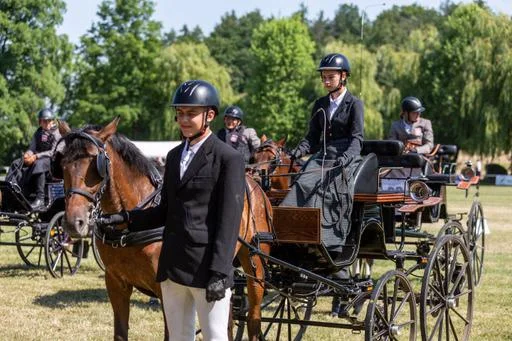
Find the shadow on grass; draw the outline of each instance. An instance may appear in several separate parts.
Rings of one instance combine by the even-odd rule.
[[[8,265],[0,266],[0,276],[5,278],[10,277],[32,277],[41,276],[48,277],[45,275],[51,276],[44,265],[38,266],[31,266],[24,264],[20,264],[12,265]]]
[[[79,305],[81,306],[85,306],[89,303],[109,303],[107,292],[105,288],[100,289],[91,289],[69,290],[61,290],[53,294],[47,295],[41,295],[34,300],[34,304],[53,309],[60,309]],[[141,309],[160,310],[160,303],[150,302],[149,296],[145,299],[130,299],[131,306],[135,306]]]

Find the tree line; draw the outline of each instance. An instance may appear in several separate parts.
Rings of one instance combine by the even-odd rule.
[[[284,18],[264,18],[258,10],[239,16],[233,11],[223,15],[211,33],[206,37],[199,27],[164,32],[161,23],[153,19],[155,4],[149,0],[104,0],[98,8],[96,20],[74,47],[66,35],[57,35],[56,28],[62,23],[65,6],[64,0],[3,0],[0,5],[0,159],[6,165],[25,148],[37,124],[36,112],[43,107],[50,107],[73,126],[89,123],[104,124],[117,115],[121,116],[120,131],[133,140],[177,140],[180,136],[169,103],[173,92],[184,79],[206,79],[219,89],[223,108],[232,104],[240,105],[246,114],[246,124],[273,138],[288,137],[289,145],[293,145],[305,134],[313,100],[324,94],[316,67],[322,55],[340,51],[350,59],[352,72],[347,88],[365,102],[365,139],[385,138],[392,120],[398,119],[401,98],[410,95],[420,97],[427,109],[424,116],[432,120],[436,142],[456,144],[469,153],[494,154],[512,151],[512,52],[512,25],[510,16],[494,14],[483,1],[461,5],[445,2],[436,10],[424,8],[418,5],[395,6],[382,12],[372,21],[364,17],[364,37],[361,33],[361,10],[356,4],[341,4],[331,20],[322,13],[310,21],[306,6],[300,6],[294,14]],[[222,120],[217,119],[213,128],[221,128]]]

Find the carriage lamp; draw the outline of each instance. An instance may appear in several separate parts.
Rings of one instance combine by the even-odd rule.
[[[470,179],[476,175],[476,173],[472,166],[472,162],[470,160],[466,162],[466,167],[461,170],[460,177],[463,181],[469,181]]]
[[[425,182],[416,180],[409,182],[409,194],[412,200],[416,202],[420,203],[426,200],[431,196],[432,192],[432,191]]]

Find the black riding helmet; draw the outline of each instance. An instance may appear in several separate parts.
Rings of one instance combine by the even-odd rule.
[[[244,113],[240,107],[236,106],[230,106],[226,108],[224,112],[224,116],[226,116],[236,118],[242,121],[243,121]]]
[[[342,54],[337,53],[333,53],[325,56],[321,60],[317,71],[331,70],[346,71],[349,76],[351,71],[350,69],[350,65],[347,57]]]
[[[50,120],[55,119],[55,115],[50,109],[46,108],[44,108],[38,112],[38,119],[41,120]]]
[[[171,106],[173,107],[184,106],[199,106],[210,107],[214,110],[216,115],[219,113],[220,102],[218,93],[214,86],[203,80],[191,80],[185,82],[180,85],[174,94]]]
[[[425,111],[425,109],[422,105],[421,101],[417,98],[412,96],[408,96],[403,99],[401,103],[401,107],[403,112],[417,112],[421,113]]]

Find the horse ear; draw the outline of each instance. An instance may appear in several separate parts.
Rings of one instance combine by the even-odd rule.
[[[265,143],[267,140],[267,138],[265,134],[262,135],[260,141],[261,139],[261,143]]]
[[[61,135],[62,136],[66,136],[71,130],[71,129],[67,123],[68,122],[58,120],[58,128]]]
[[[284,136],[284,137],[277,141],[277,145],[281,146],[282,148],[285,144],[287,139],[287,136]]]
[[[117,116],[108,124],[102,129],[98,132],[97,137],[103,141],[104,142],[108,140],[112,135],[116,133],[118,124],[120,120],[120,116]]]

